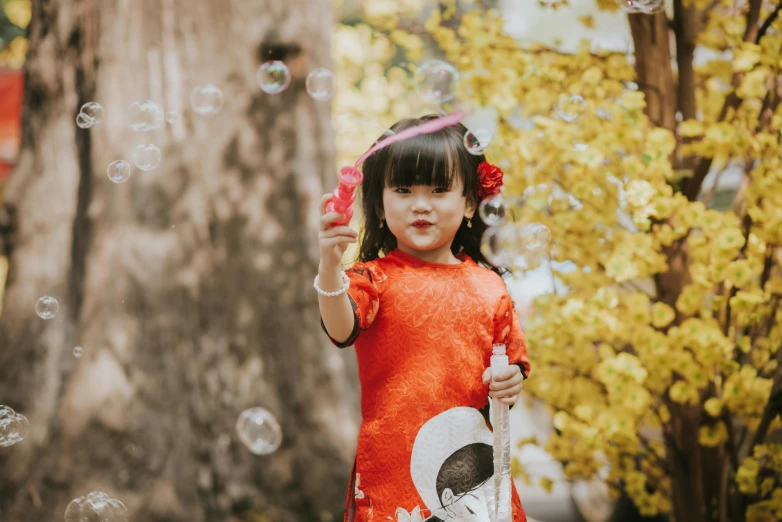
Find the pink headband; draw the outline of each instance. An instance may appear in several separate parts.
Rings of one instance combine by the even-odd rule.
[[[435,132],[449,126],[459,123],[467,114],[463,111],[456,111],[456,112],[446,115],[417,126],[406,129],[376,144],[360,157],[356,162],[354,168],[358,168],[371,154],[387,146],[399,141],[422,134]]]

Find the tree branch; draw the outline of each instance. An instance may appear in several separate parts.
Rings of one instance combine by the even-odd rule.
[[[780,384],[782,380],[782,343],[778,348],[776,353],[778,365],[768,402],[765,406],[761,420],[748,448],[749,453],[751,454],[755,446],[759,444],[764,440],[771,423],[779,413],[779,397],[782,392],[780,389]]]
[[[758,31],[755,41],[756,44],[759,43],[760,39],[764,36],[771,24],[775,21],[779,14],[782,7],[782,1],[780,1],[775,9],[763,23]]]
[[[676,43],[676,57],[678,69],[677,97],[679,110],[682,114],[684,120],[696,118],[697,113],[697,107],[695,95],[695,78],[693,64],[693,58],[699,26],[699,19],[697,9],[693,4],[685,8],[682,0],[674,0],[674,13],[673,26]]]
[[[700,192],[703,182],[710,169],[713,158],[701,158],[696,167],[692,177],[686,184],[685,193],[689,201],[696,201]],[[767,25],[761,33],[756,26],[759,18],[762,0],[750,0],[750,7],[746,18],[747,22],[743,40],[746,41],[758,41],[769,27]],[[717,121],[723,121],[730,109],[738,107],[741,101],[739,97],[735,94],[735,88],[738,87],[742,73],[735,73],[732,79],[732,83],[734,90],[726,98]],[[776,15],[772,14],[769,18]],[[781,7],[777,6],[777,10]]]

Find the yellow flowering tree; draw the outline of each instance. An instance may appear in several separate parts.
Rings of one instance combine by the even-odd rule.
[[[572,480],[601,476],[614,491],[627,494],[643,515],[669,515],[681,522],[782,520],[782,446],[779,439],[782,386],[782,306],[782,158],[780,154],[782,31],[778,5],[758,0],[674,0],[667,13],[628,15],[634,46],[633,54],[600,51],[585,41],[576,53],[567,54],[541,44],[523,46],[503,32],[503,20],[497,12],[450,1],[429,7],[404,4],[418,15],[408,15],[382,1],[366,2],[382,14],[363,23],[346,23],[337,29],[334,45],[340,79],[347,78],[335,101],[335,110],[388,124],[400,117],[432,109],[411,100],[411,76],[432,46],[461,72],[459,98],[469,106],[495,109],[499,128],[487,155],[506,166],[506,195],[525,195],[520,220],[544,223],[553,232],[549,254],[555,275],[567,291],[539,297],[525,328],[535,372],[526,389],[553,408],[556,433],[544,444]],[[738,172],[740,180],[729,211],[712,208],[717,184],[704,182],[727,171]],[[596,0],[595,10],[617,10],[616,0]],[[567,0],[539,3],[567,10]],[[694,61],[696,47],[711,58]]]

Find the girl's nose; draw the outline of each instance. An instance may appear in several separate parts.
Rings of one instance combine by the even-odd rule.
[[[414,196],[412,210],[419,212],[425,212],[431,210],[431,204],[429,200],[428,196],[421,194]]]

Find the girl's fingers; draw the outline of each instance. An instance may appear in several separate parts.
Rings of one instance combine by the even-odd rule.
[[[328,201],[333,198],[333,195],[330,193],[323,195],[320,202],[320,206],[321,214],[324,214],[325,210],[325,207]]]
[[[321,224],[321,229],[325,230],[329,229],[331,224],[335,222],[339,221],[345,218],[344,214],[336,212],[330,212],[321,216],[320,222]]]
[[[346,225],[337,226],[331,227],[325,231],[329,234],[350,236],[351,237],[357,237],[357,232],[353,230],[353,229]]]
[[[326,247],[331,247],[343,245],[349,243],[354,243],[358,241],[354,238],[352,238],[341,236],[337,236],[339,237],[329,238],[322,240],[322,245]]]
[[[524,379],[519,375],[518,377],[503,381],[492,381],[489,385],[489,390],[502,390],[512,388],[518,386],[520,387]]]
[[[505,397],[509,397],[517,395],[521,392],[522,388],[519,384],[510,388],[495,390],[490,390],[489,395],[491,397],[500,398]]]

